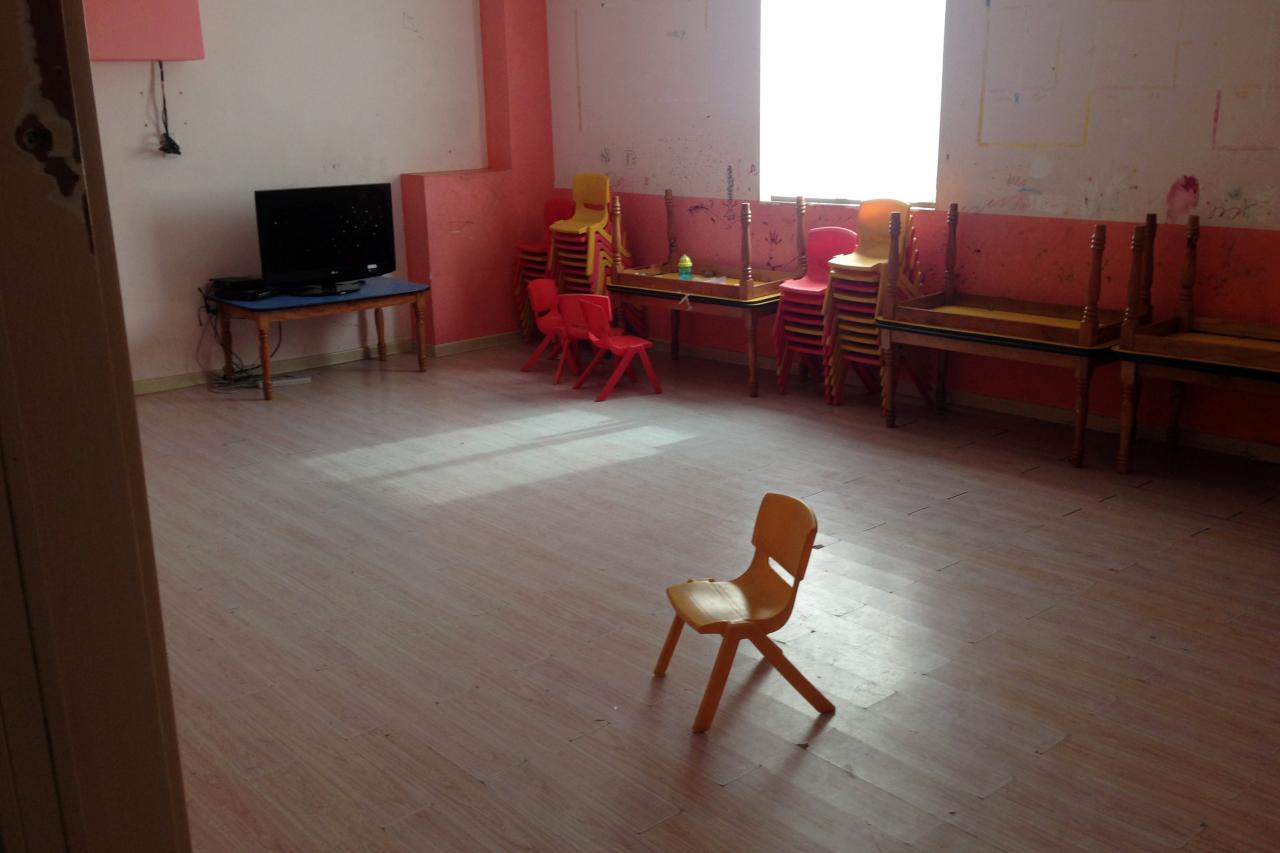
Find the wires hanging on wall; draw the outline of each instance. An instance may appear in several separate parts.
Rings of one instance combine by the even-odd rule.
[[[163,154],[176,156],[181,155],[181,148],[170,132],[165,85],[165,79],[164,60],[158,60],[158,65],[161,95],[161,128],[160,143],[158,150]]]

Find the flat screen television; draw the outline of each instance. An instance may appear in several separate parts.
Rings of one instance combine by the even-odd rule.
[[[255,199],[262,277],[269,284],[291,292],[317,294],[356,291],[365,279],[391,272],[395,267],[395,242],[390,183],[255,191]]]

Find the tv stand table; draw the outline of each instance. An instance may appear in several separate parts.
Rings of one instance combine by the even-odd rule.
[[[263,399],[272,400],[269,332],[272,322],[318,317],[374,309],[378,358],[385,362],[387,354],[384,332],[383,308],[411,304],[414,315],[419,372],[426,370],[426,309],[430,286],[388,277],[368,278],[363,288],[355,292],[317,296],[278,295],[259,300],[211,299],[217,306],[221,346],[224,354],[224,377],[230,379],[233,374],[230,321],[235,318],[248,319],[256,324],[261,359]]]

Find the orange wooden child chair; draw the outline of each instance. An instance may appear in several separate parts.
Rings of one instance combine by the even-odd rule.
[[[699,633],[722,635],[721,645],[693,726],[693,732],[703,732],[711,728],[740,640],[751,641],[762,654],[819,713],[833,713],[836,707],[787,659],[780,648],[766,636],[782,628],[790,618],[800,581],[804,578],[817,531],[817,521],[811,509],[801,500],[770,492],[761,501],[752,538],[756,550],[748,569],[739,577],[731,581],[695,580],[669,587],[666,592],[676,614],[654,670],[655,676],[664,676],[685,623]],[[789,583],[771,564],[779,566],[793,579]]]
[[[605,400],[614,389],[623,374],[629,372],[632,361],[638,357],[642,367],[653,388],[655,394],[662,394],[662,388],[647,353],[653,342],[643,338],[624,334],[610,326],[610,313],[607,296],[579,296],[578,300],[592,342],[596,348],[595,355],[578,378],[573,387],[580,388],[606,354],[612,354],[617,362],[615,369],[596,399],[597,403]]]

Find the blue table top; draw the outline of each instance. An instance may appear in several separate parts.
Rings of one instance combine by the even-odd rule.
[[[232,305],[249,311],[266,311],[297,308],[337,303],[356,302],[363,300],[383,297],[418,293],[429,289],[428,285],[383,276],[367,278],[363,287],[357,291],[351,293],[316,296],[279,295],[257,300],[215,299],[214,301]]]

